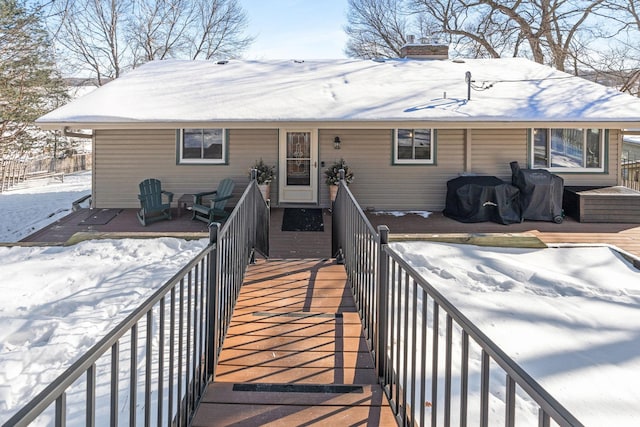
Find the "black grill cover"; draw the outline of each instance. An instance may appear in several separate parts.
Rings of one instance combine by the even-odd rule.
[[[520,189],[520,200],[522,212],[522,219],[528,220],[553,221],[557,223],[561,223],[563,219],[562,203],[564,187],[563,178],[553,174],[546,170],[538,169],[521,169],[516,161],[510,163],[512,171],[512,184]]]
[[[458,221],[468,223],[491,221],[502,224],[520,223],[521,219],[518,188],[504,182],[497,177],[489,176],[463,176],[451,180],[447,182],[446,206],[443,214]]]

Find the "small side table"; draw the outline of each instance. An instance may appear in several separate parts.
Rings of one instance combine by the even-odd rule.
[[[183,194],[178,200],[177,213],[179,218],[182,214],[182,210],[187,210],[193,206],[194,196],[194,194]]]

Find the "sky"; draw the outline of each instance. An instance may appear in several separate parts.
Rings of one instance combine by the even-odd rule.
[[[247,14],[249,23],[247,31],[249,35],[255,36],[255,40],[251,47],[246,51],[243,57],[250,60],[277,59],[322,59],[345,58],[344,51],[347,39],[344,29],[346,22],[347,0],[239,0]]]

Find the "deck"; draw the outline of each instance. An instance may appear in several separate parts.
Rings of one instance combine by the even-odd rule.
[[[331,213],[323,210],[324,232],[281,232],[283,209],[271,209],[270,260],[261,260],[249,267],[217,367],[215,381],[210,385],[193,421],[193,426],[219,426],[360,425],[379,426],[396,424],[386,399],[377,383],[372,360],[367,348],[343,267],[331,260]],[[436,239],[446,236],[463,240],[471,236],[526,235],[546,243],[607,244],[614,245],[640,259],[640,226],[633,224],[580,223],[568,217],[562,224],[530,221],[508,225],[489,223],[463,224],[436,213],[427,218],[413,214],[402,216],[367,214],[373,225],[388,225],[392,238],[426,237]],[[147,236],[206,237],[207,226],[185,215],[143,227],[138,222],[133,209],[121,210],[104,224],[96,224],[86,219],[103,214],[83,209],[24,239],[29,243],[60,243],[89,236],[110,237]]]
[[[232,319],[217,368],[215,381],[210,385],[193,421],[193,426],[231,426],[354,425],[387,426],[395,425],[394,418],[377,380],[373,364],[347,282],[344,268],[329,260],[280,260],[259,262],[249,267]]]
[[[640,224],[624,223],[581,223],[570,217],[565,218],[562,224],[538,221],[525,221],[518,224],[502,225],[489,222],[470,224],[461,223],[443,216],[441,213],[434,213],[427,218],[414,214],[398,217],[388,214],[383,215],[366,213],[374,226],[385,224],[390,228],[391,235],[419,235],[423,236],[449,234],[465,235],[480,234],[507,234],[526,233],[535,236],[547,244],[567,243],[584,244],[607,244],[614,245],[640,258]],[[135,217],[135,209],[123,209],[112,219],[105,224],[86,224],[82,222],[88,217],[96,214],[95,210],[82,209],[65,217],[48,227],[34,233],[22,241],[30,243],[65,243],[76,233],[84,233],[90,236],[149,236],[204,237],[207,232],[207,225],[199,221],[193,221],[188,213],[180,216],[174,215],[173,221],[161,221],[145,227],[141,226]],[[271,209],[270,246],[270,258],[277,259],[331,258],[331,213],[327,210],[323,210],[324,232],[282,232],[281,228],[283,209]]]

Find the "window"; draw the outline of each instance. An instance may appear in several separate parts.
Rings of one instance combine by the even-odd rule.
[[[224,129],[181,129],[179,133],[179,163],[193,163],[222,164],[226,162],[226,133]]]
[[[545,129],[537,128],[532,130],[532,164],[534,168],[543,168],[555,171],[604,171],[604,130],[600,129],[559,128],[555,129]]]
[[[397,129],[395,133],[394,164],[434,164],[435,131],[433,129]]]

